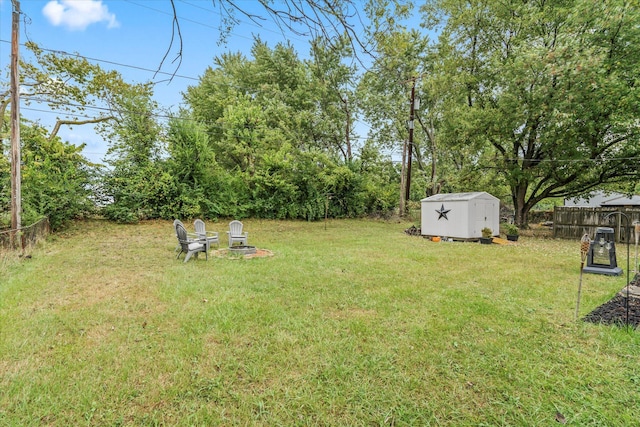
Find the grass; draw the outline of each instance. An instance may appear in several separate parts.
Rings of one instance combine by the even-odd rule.
[[[569,425],[635,425],[640,397],[639,339],[637,332],[574,321],[579,265],[579,242],[522,236],[516,245],[432,242],[402,233],[411,223],[357,220],[310,223],[246,220],[249,243],[275,252],[273,257],[244,260],[201,257],[186,264],[174,259],[175,238],[170,222],[152,222],[131,226],[95,221],[78,223],[33,249],[30,259],[4,261],[0,268],[0,425],[18,426],[41,425],[253,425],[438,426],[555,425],[560,413]],[[624,278],[584,275],[581,315],[610,299],[624,284]],[[224,232],[224,224],[208,224],[208,229]]]

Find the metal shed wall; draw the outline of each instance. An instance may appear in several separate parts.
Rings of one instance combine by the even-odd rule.
[[[421,200],[421,234],[427,236],[437,236],[464,239],[476,239],[480,237],[482,228],[487,227],[491,228],[495,235],[499,235],[499,199],[485,192],[475,192],[471,193],[457,193],[439,194]]]

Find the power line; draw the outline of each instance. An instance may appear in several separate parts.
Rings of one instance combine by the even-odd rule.
[[[593,159],[589,158],[581,159],[542,159],[536,160],[536,163],[561,163],[565,164],[574,163],[604,163],[614,161],[640,161],[640,157],[602,157]],[[170,119],[197,123],[216,128],[222,131],[226,129],[223,125],[198,122],[197,120],[188,118],[174,116],[155,114],[151,115],[158,118]],[[26,110],[51,114],[58,114],[58,112],[49,110],[38,109],[30,107],[22,107],[21,110]],[[69,116],[81,119],[89,119],[94,117],[73,113],[64,113]],[[84,108],[105,111],[109,111],[109,109],[101,107],[86,107]],[[513,158],[508,159],[501,159],[507,161],[518,161],[529,160],[531,159]],[[368,137],[354,137],[355,140],[366,140]],[[204,132],[210,135],[213,134],[210,132]]]
[[[171,120],[175,120],[200,124],[210,128],[215,128],[221,131],[228,129],[230,129],[222,124],[198,121],[190,118],[153,113],[149,115],[158,119]],[[61,114],[78,119],[90,119],[95,118],[94,116],[84,115],[79,113],[55,111],[51,110],[39,109],[31,107],[23,107],[20,109],[48,114]],[[91,106],[82,106],[83,109],[101,112],[117,113],[121,113],[124,111],[115,110],[115,111],[105,107]],[[75,105],[66,103],[41,100],[34,99],[37,102],[45,102],[51,104],[56,104],[65,106],[82,107],[79,105]],[[365,137],[353,137],[352,139],[360,141],[368,139]],[[138,114],[142,115],[145,113],[136,113],[135,111],[131,111],[126,114]],[[213,132],[205,132],[209,135],[213,135]]]
[[[43,51],[55,54],[59,54],[82,59],[128,68],[135,69],[141,71],[147,71],[153,73],[169,76],[173,76],[190,80],[199,81],[200,78],[183,75],[175,74],[167,72],[158,71],[153,69],[146,68],[139,66],[121,63],[113,61],[85,56],[78,53],[70,53],[63,50],[45,48],[39,45],[37,47]],[[9,43],[11,42],[0,38],[0,42],[5,43]],[[21,44],[22,47],[26,47],[26,44]]]
[[[111,65],[121,67],[128,68],[164,76],[181,78],[189,80],[198,81],[198,77],[189,76],[160,71],[156,69],[152,69],[136,65],[122,63],[110,60],[91,57],[83,55],[79,53],[71,53],[64,50],[47,48],[37,45],[41,50],[52,53],[65,55]],[[238,19],[241,24],[254,26],[264,31],[271,32],[282,36],[287,40],[295,40],[304,43],[308,41],[292,37],[286,36],[282,33],[247,22]],[[164,15],[173,16],[173,14],[168,12],[132,1],[126,0],[130,4],[156,12]],[[220,30],[214,26],[207,24],[189,18],[181,17],[177,17],[180,21],[193,23],[211,29]],[[185,1],[181,2],[195,8],[204,10],[217,15],[222,15],[214,11],[198,6]],[[233,36],[249,40],[253,40],[255,38],[232,32],[228,32]],[[11,44],[9,40],[0,39],[0,42]],[[306,56],[297,52],[298,57],[305,58]],[[24,48],[27,44],[21,44]]]

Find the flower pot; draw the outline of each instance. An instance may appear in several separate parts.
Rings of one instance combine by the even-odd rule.
[[[483,244],[492,244],[493,238],[491,237],[481,237],[480,239],[480,243]]]
[[[519,235],[516,234],[516,235],[507,234],[506,237],[508,241],[518,241]]]

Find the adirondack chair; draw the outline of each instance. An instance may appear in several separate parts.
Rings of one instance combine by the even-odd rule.
[[[179,224],[186,230],[186,229],[185,225],[180,221],[181,220],[175,219],[173,223],[174,230],[176,231],[176,237],[178,238],[177,232],[176,225]],[[192,240],[197,240],[198,236],[194,233],[187,232],[187,237]],[[179,242],[175,250],[177,252],[181,251],[181,246]]]
[[[196,219],[194,222],[195,232],[199,239],[205,242],[207,246],[207,252],[209,252],[210,246],[212,243],[219,247],[219,233],[211,231],[206,231],[205,227],[205,223],[200,219]]]
[[[243,232],[243,223],[237,220],[234,220],[229,223],[229,231],[227,231],[229,244],[229,247],[233,246],[234,243],[238,243],[245,246],[247,245],[248,237],[248,232]]]
[[[179,220],[174,221],[177,239],[178,239],[180,247],[180,251],[175,259],[179,259],[180,255],[184,252],[186,254],[184,261],[185,263],[190,259],[192,255],[196,255],[200,252],[205,252],[206,259],[208,260],[208,255],[206,242],[202,241],[197,238],[196,239],[189,237],[187,232],[184,226]]]

